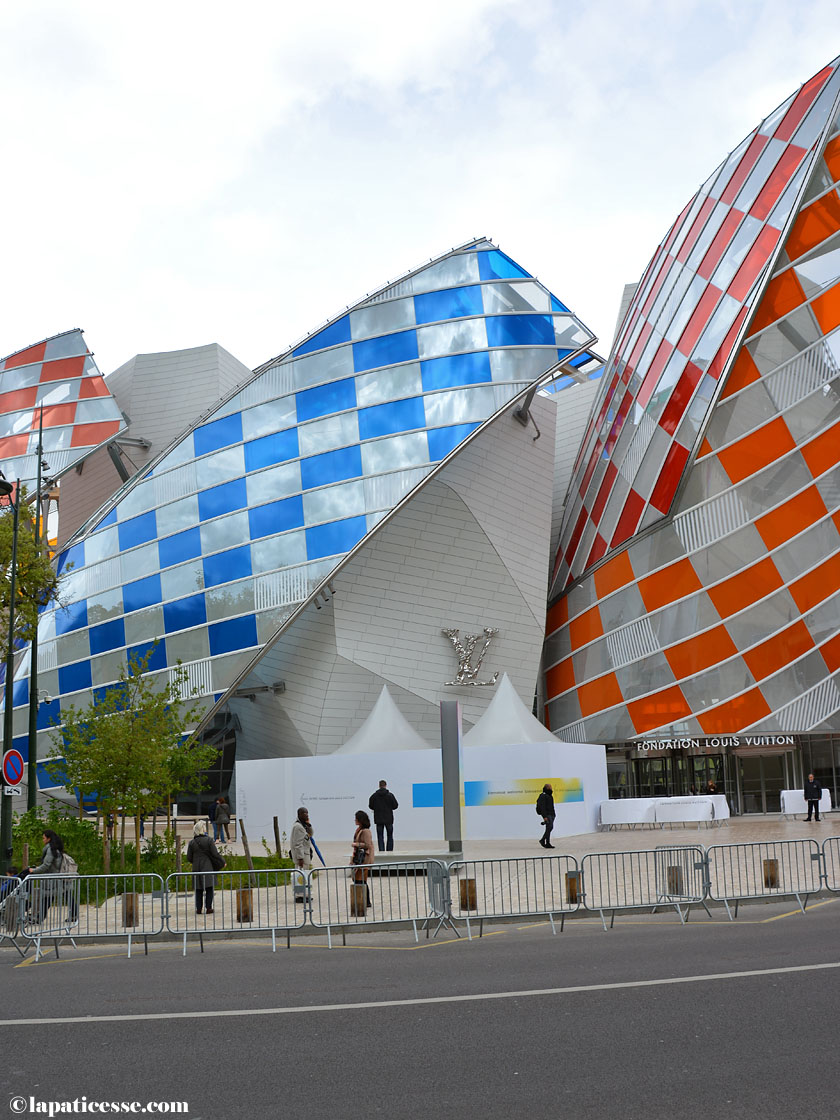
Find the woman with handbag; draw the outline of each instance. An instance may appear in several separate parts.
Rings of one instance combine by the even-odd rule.
[[[214,842],[207,835],[207,822],[199,819],[194,826],[194,836],[187,849],[186,857],[192,866],[195,891],[196,914],[201,914],[203,905],[206,915],[214,914],[213,906],[215,877],[214,872],[222,869],[226,865]]]
[[[370,905],[370,893],[367,885],[368,871],[363,869],[374,862],[374,848],[370,826],[370,819],[366,811],[360,810],[355,813],[355,821],[356,827],[351,847],[352,880],[354,885],[359,884],[365,884],[365,899],[366,905]]]

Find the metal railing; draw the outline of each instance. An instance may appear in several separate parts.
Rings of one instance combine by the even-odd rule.
[[[276,950],[277,931],[286,932],[288,947],[290,931],[303,927],[306,921],[308,873],[289,868],[253,871],[175,872],[166,878],[166,927],[169,932],[183,937],[183,951],[185,955],[188,935],[198,935],[202,951],[204,933],[229,933],[241,931],[266,931],[271,933],[272,951]]]
[[[618,911],[644,909],[656,910],[660,906],[673,906],[684,925],[692,904],[704,904],[706,893],[705,852],[698,846],[678,846],[639,851],[591,854],[583,857],[581,867],[583,884],[582,901],[585,910],[599,913],[606,931],[606,912],[611,912],[610,929]]]
[[[823,879],[826,889],[834,893],[840,892],[840,837],[832,837],[825,840],[822,846],[823,868]]]
[[[147,939],[163,932],[164,884],[159,874],[118,874],[65,876],[60,875],[30,876],[23,880],[20,890],[19,928],[21,936],[36,946],[36,960],[41,956],[41,940],[52,940],[58,955],[58,945],[62,939],[97,938],[126,937],[130,957],[133,937],[143,937],[147,952]]]
[[[16,877],[10,876],[0,880],[0,941],[10,940],[21,955],[25,955],[25,951],[21,949],[17,942],[20,931],[20,923],[22,903],[22,895],[21,880]]]
[[[735,917],[741,900],[787,896],[795,897],[803,913],[809,895],[818,892],[822,882],[822,854],[816,839],[794,840],[711,846],[707,851],[709,883],[708,892],[710,899],[723,902],[731,921],[733,916],[728,903],[735,901]]]
[[[340,927],[345,944],[347,928],[371,927],[398,924],[410,924],[414,931],[415,941],[419,940],[418,924],[427,930],[437,920],[437,929],[448,923],[448,876],[442,862],[435,860],[408,860],[403,862],[319,868],[311,873],[307,908],[311,925],[327,930],[328,944],[332,948],[332,929]]]
[[[471,940],[471,921],[479,920],[479,936],[483,933],[483,920],[504,917],[547,917],[555,934],[555,916],[560,916],[562,932],[566,916],[579,908],[580,873],[577,861],[573,856],[552,856],[460,861],[450,865],[450,916],[452,920],[463,920]]]

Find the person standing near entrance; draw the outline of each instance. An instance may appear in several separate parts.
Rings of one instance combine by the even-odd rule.
[[[388,790],[386,780],[381,780],[377,789],[371,796],[369,800],[369,808],[373,813],[377,834],[377,838],[379,851],[393,851],[394,847],[393,835],[394,817],[394,810],[398,809],[398,802],[395,796]]]
[[[556,815],[553,796],[553,788],[550,783],[546,783],[536,802],[536,813],[542,817],[544,825],[544,835],[538,842],[545,848],[555,848],[550,842],[550,836],[553,829]]]
[[[820,821],[819,807],[822,794],[822,787],[820,782],[816,780],[813,773],[809,773],[808,778],[804,787],[804,796],[808,804],[808,813],[807,820],[809,823],[812,819],[812,813],[815,813],[816,822]]]

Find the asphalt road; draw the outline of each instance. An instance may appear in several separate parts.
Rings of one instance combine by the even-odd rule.
[[[671,915],[617,917],[615,928],[606,934],[597,920],[572,921],[554,938],[547,923],[495,927],[480,940],[440,938],[416,947],[410,932],[352,936],[346,948],[327,949],[322,939],[301,938],[272,954],[267,941],[216,941],[181,956],[179,944],[163,944],[127,959],[122,945],[63,948],[61,958],[23,964],[12,949],[0,949],[0,1115],[32,1115],[31,1103],[77,1100],[77,1115],[92,1102],[187,1102],[189,1118],[261,1119],[297,1115],[311,1118],[530,1117],[788,1117],[792,1114],[825,1115],[836,1107],[836,1020],[840,986],[839,899],[813,901],[803,917],[792,904],[744,907],[736,922],[694,914],[685,928]]]

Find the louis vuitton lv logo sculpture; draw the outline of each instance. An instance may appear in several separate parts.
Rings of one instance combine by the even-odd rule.
[[[486,626],[483,630],[484,640],[476,665],[472,665],[472,657],[481,635],[465,634],[463,642],[459,639],[459,629],[442,629],[441,633],[447,637],[451,643],[458,659],[458,671],[455,679],[444,684],[448,686],[491,686],[495,684],[499,675],[498,670],[490,680],[480,681],[476,679],[493,638],[500,630]]]

